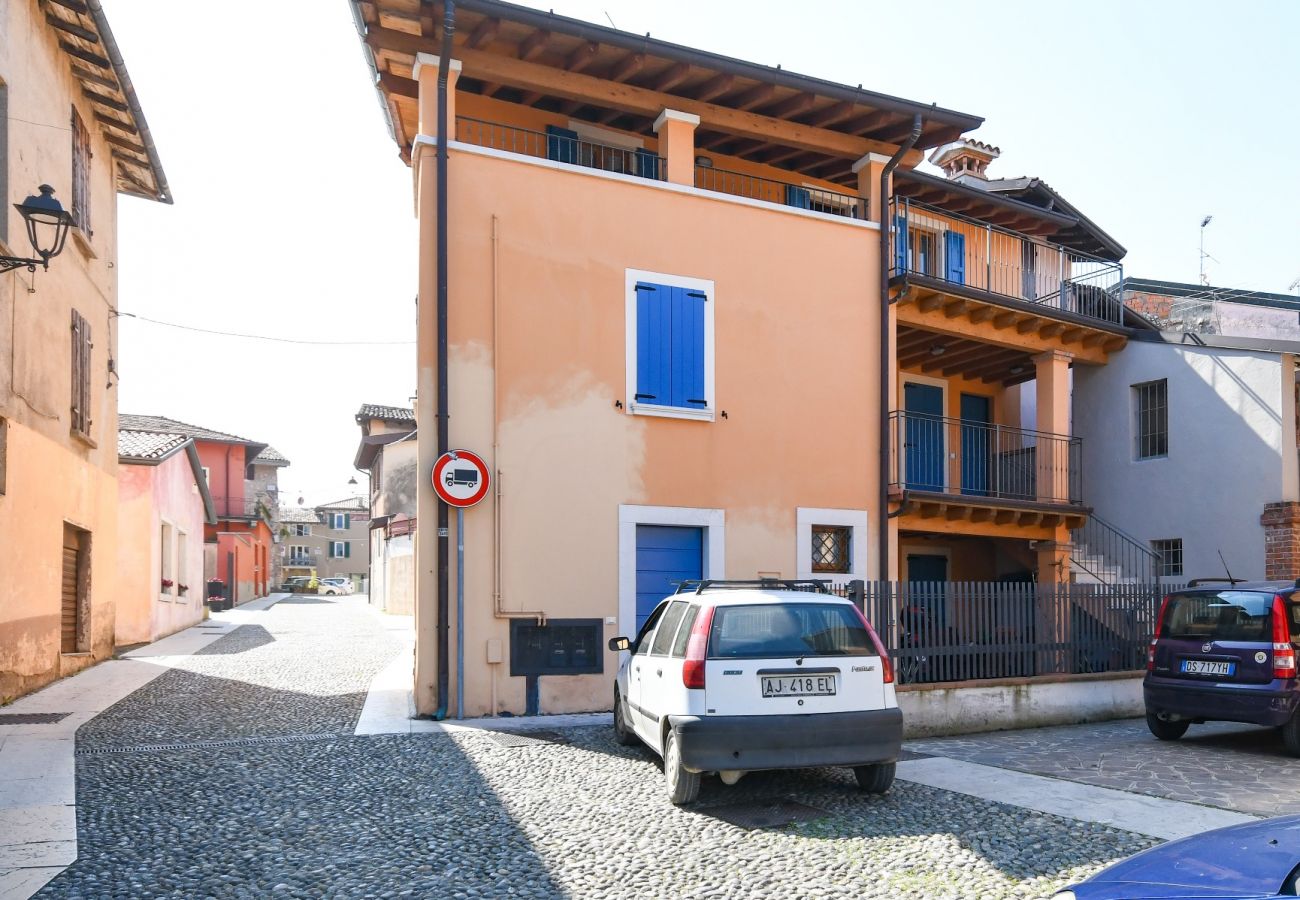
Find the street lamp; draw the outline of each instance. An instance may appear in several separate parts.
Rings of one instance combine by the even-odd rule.
[[[39,194],[28,196],[23,203],[14,205],[26,223],[27,236],[39,259],[6,256],[0,255],[0,273],[20,268],[26,268],[33,273],[37,264],[48,270],[49,260],[62,252],[71,226],[75,223],[72,215],[53,197],[54,189],[46,183],[38,187]]]

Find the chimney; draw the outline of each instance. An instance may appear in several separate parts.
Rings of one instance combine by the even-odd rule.
[[[929,161],[942,169],[949,180],[960,182],[978,181],[983,182],[988,180],[986,170],[989,163],[1000,156],[1000,148],[970,138],[963,138],[957,141],[940,146],[929,156]]]

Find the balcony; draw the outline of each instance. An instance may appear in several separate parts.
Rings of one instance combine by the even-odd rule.
[[[254,497],[223,497],[213,496],[213,503],[216,516],[220,519],[243,519],[270,518],[270,511],[264,502]]]
[[[1123,276],[1122,265],[1032,237],[994,226],[906,198],[896,197],[890,200],[891,246],[891,278],[906,277],[909,282],[954,289],[957,295],[984,299],[1003,298],[1014,302],[1007,306],[1097,323],[1112,328],[1123,324],[1123,305],[1120,289]]]
[[[667,181],[667,160],[654,152],[641,148],[615,146],[583,139],[570,130],[550,126],[543,132],[458,115],[456,119],[456,141],[515,154],[659,181]],[[692,183],[696,188],[771,204],[848,218],[866,219],[869,212],[866,198],[839,192],[811,183],[786,182],[747,173],[696,164]]]
[[[316,567],[319,563],[320,558],[319,554],[314,553],[302,554],[287,554],[283,559],[283,565],[287,567]]]
[[[999,425],[900,411],[890,414],[890,486],[898,496],[930,495],[958,500],[957,507],[996,507],[1040,509],[1044,506],[1082,507],[1081,474],[1081,439]]]

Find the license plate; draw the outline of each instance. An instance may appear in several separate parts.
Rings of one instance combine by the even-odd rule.
[[[1186,674],[1232,676],[1235,671],[1235,663],[1228,662],[1197,660],[1183,660],[1181,664],[1181,671]]]
[[[834,675],[812,675],[808,676],[761,676],[762,697],[781,697],[824,696],[836,694],[836,680]]]

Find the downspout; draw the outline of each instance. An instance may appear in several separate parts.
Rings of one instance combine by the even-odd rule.
[[[893,362],[889,332],[890,314],[889,285],[890,239],[893,224],[889,220],[888,191],[892,172],[920,137],[923,123],[922,115],[916,114],[911,133],[881,170],[879,195],[880,201],[880,364],[879,411],[880,443],[878,480],[879,534],[878,539],[879,581],[887,582],[890,556],[888,492],[891,453],[890,438],[890,409],[892,402],[890,387],[890,373]]]
[[[455,0],[446,0],[437,89],[438,140],[436,158],[437,228],[437,289],[436,312],[437,344],[437,444],[439,457],[449,450],[448,417],[448,248],[447,225],[448,145],[447,100],[448,76],[455,24]],[[443,720],[448,713],[449,679],[449,507],[439,498],[437,516],[438,572],[438,707],[433,716],[435,720]],[[464,624],[458,621],[458,630]]]

